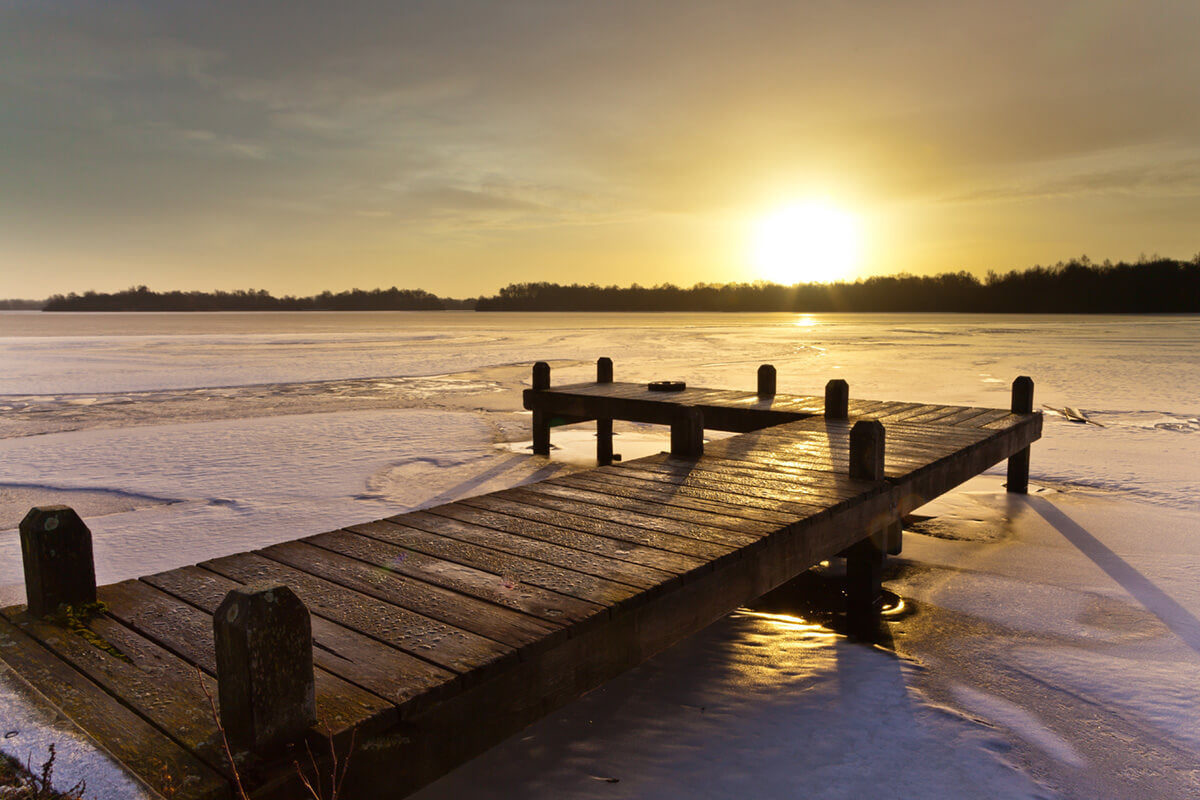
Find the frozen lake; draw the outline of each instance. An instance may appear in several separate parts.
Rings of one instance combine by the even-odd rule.
[[[776,364],[781,392],[820,394],[828,378],[845,378],[854,397],[1007,407],[1011,379],[1025,373],[1036,380],[1035,404],[1048,406],[1044,440],[1033,448],[1032,476],[1040,491],[1018,506],[999,489],[1001,467],[933,507],[907,543],[892,583],[919,611],[896,625],[896,657],[853,644],[814,626],[737,614],[568,708],[425,791],[429,797],[482,796],[726,797],[753,784],[761,797],[791,797],[812,779],[829,789],[818,796],[856,797],[902,773],[910,780],[892,796],[1048,797],[1193,796],[1200,788],[1199,696],[1192,677],[1200,666],[1200,593],[1193,578],[1200,563],[1200,321],[1193,317],[1082,317],[944,315],[490,314],[435,312],[228,314],[0,314],[0,602],[22,600],[17,522],[30,505],[69,501],[87,520],[95,536],[99,580],[109,582],[512,485],[585,464],[589,435],[554,434],[565,446],[549,463],[525,454],[529,418],[519,408],[531,361],[550,361],[555,383],[592,379],[596,356],[613,357],[618,380],[684,379],[692,385],[752,388],[759,363]],[[615,445],[629,457],[659,447],[661,431],[625,425]],[[37,740],[31,734],[3,744],[7,751]],[[1069,408],[1096,424],[1073,422],[1061,413]],[[481,791],[475,769],[497,776]]]

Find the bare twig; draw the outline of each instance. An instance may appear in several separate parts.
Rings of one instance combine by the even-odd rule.
[[[305,747],[314,775],[314,779],[311,783],[304,773],[298,761],[294,759],[293,764],[300,779],[313,800],[338,800],[349,765],[350,757],[355,745],[355,737],[356,731],[352,730],[345,760],[341,762],[341,771],[339,775],[339,760],[332,735],[327,736],[331,755],[330,794],[328,798],[325,797],[318,762],[306,740]]]
[[[197,676],[202,690],[209,702],[213,719],[220,734],[224,750],[232,770],[238,797],[242,800],[250,800],[241,782],[241,778],[228,741],[224,727],[221,723],[215,700],[204,682],[204,675],[200,668],[196,667]]]

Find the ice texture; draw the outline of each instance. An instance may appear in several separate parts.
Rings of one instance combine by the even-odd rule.
[[[0,601],[22,600],[16,523],[29,505],[64,502],[78,506],[95,534],[99,580],[119,580],[585,467],[594,441],[588,426],[554,431],[551,462],[528,455],[529,421],[518,398],[535,359],[552,363],[554,384],[591,380],[596,356],[613,356],[618,380],[682,379],[693,385],[750,389],[759,363],[776,364],[781,392],[819,395],[830,377],[848,380],[852,397],[1007,408],[1011,380],[1022,373],[1035,378],[1035,405],[1046,407],[1044,439],[1033,446],[1031,495],[1021,499],[1003,493],[1003,465],[919,511],[888,582],[916,612],[892,624],[894,655],[799,621],[735,614],[546,719],[425,790],[421,797],[862,797],[1191,797],[1200,795],[1200,744],[1194,676],[1200,668],[1200,507],[1200,322],[1194,317],[1096,317],[928,315],[500,314],[436,313],[55,315],[0,313]],[[2,695],[6,751],[39,763],[52,724],[10,690]],[[616,450],[632,457],[666,442],[661,428],[617,424]],[[94,761],[95,786],[112,786]],[[1069,407],[1098,424],[1071,421]]]

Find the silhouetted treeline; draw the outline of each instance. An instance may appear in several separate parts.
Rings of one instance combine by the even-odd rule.
[[[288,311],[441,310],[452,308],[470,308],[474,302],[442,298],[420,289],[378,289],[367,291],[356,289],[335,294],[328,291],[309,297],[284,296],[276,298],[264,290],[251,290],[203,292],[191,291],[153,292],[143,285],[123,291],[109,294],[89,291],[82,294],[54,295],[45,304],[44,311]]]
[[[889,312],[1200,313],[1200,258],[1199,254],[1189,262],[1161,258],[1143,259],[1136,263],[1094,264],[1084,257],[1051,266],[1004,273],[989,272],[984,280],[964,271],[933,276],[902,275],[873,277],[851,283],[782,285],[761,282],[750,284],[697,284],[689,289],[673,285],[623,287],[574,284],[567,286],[545,282],[510,284],[493,297],[462,300],[442,298],[420,289],[352,290],[335,294],[328,291],[311,297],[273,296],[264,290],[200,292],[154,292],[141,285],[121,292],[54,295],[47,301],[0,301],[0,308],[38,308],[48,311],[288,311],[321,310],[437,310],[474,308],[481,311],[626,311],[823,312],[836,311]]]
[[[36,310],[44,307],[47,301],[43,300],[15,299],[0,299],[0,310]]]
[[[966,271],[928,276],[901,275],[869,278],[852,283],[781,285],[766,283],[742,284],[699,284],[687,289],[668,284],[653,287],[534,283],[509,284],[495,296],[476,301],[478,311],[756,311],[817,312],[842,311],[877,312],[1200,313],[1200,254],[1190,262],[1157,258],[1136,263],[1093,264],[1085,257],[1050,267],[1040,267],[1000,274],[991,271],[983,281]]]

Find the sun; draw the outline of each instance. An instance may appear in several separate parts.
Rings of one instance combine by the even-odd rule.
[[[859,222],[855,216],[832,204],[820,200],[786,206],[777,210],[758,222],[754,238],[753,260],[758,275],[763,279],[786,285],[801,283],[832,282],[846,277],[857,265],[861,248],[861,234]]]

